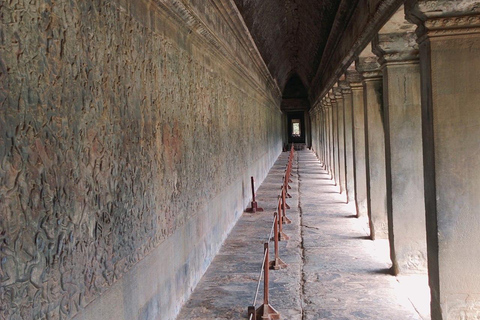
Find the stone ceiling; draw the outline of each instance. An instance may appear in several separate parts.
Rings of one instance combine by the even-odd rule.
[[[272,75],[282,91],[289,78],[296,73],[300,78],[308,90],[311,83],[316,73],[341,1],[337,0],[234,0],[260,52]]]
[[[406,0],[234,0],[271,74],[283,93],[288,80],[297,73],[308,93],[308,98],[313,104],[330,89],[381,28]]]

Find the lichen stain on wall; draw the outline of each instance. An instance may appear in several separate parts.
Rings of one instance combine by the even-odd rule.
[[[0,233],[0,319],[67,319],[95,299],[194,214],[255,159],[260,151],[277,145],[280,134],[280,114],[269,106],[270,102],[253,90],[240,90],[241,83],[221,71],[214,73],[205,67],[202,59],[175,45],[175,40],[169,39],[149,29],[118,6],[115,1],[44,1],[15,0],[0,3]]]

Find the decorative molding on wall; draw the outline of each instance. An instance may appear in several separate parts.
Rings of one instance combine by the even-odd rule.
[[[175,21],[181,27],[187,27],[190,36],[196,35],[195,42],[202,46],[209,45],[211,50],[223,58],[228,65],[243,78],[249,80],[251,86],[264,96],[267,91],[272,93],[268,98],[278,105],[281,99],[281,92],[276,82],[271,75],[252,38],[246,26],[240,13],[233,0],[221,0],[219,1],[207,0],[202,1],[199,5],[193,4],[194,0],[144,0],[153,2],[162,10],[159,10],[162,15],[167,15],[167,19],[173,16]],[[214,31],[214,27],[206,21],[206,17],[202,16],[199,6],[206,11],[208,7],[215,12],[209,12],[210,15],[218,14],[228,28],[220,28]],[[264,90],[262,81],[267,84],[268,90]],[[223,37],[219,36],[216,32],[224,32]],[[252,69],[256,70],[256,74],[252,73]]]

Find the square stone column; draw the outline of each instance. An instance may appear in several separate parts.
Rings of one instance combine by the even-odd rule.
[[[320,139],[319,129],[318,124],[319,112],[318,108],[315,108],[313,116],[311,117],[312,125],[312,140],[315,139],[312,142],[312,147],[317,155],[318,158],[320,159],[319,151]]]
[[[346,191],[346,171],[345,148],[345,129],[344,106],[344,101],[341,87],[334,87],[334,92],[337,108],[337,119],[338,123],[337,127],[338,145],[338,165],[339,189],[341,194]]]
[[[312,124],[311,127],[311,136],[312,140],[311,144],[311,148],[317,155],[317,159],[318,157],[317,147],[318,143],[317,126],[316,122],[317,118],[317,111],[315,108],[311,108],[309,112],[310,116],[310,120]]]
[[[331,179],[335,181],[335,163],[334,150],[335,138],[334,134],[335,130],[334,123],[334,118],[333,105],[329,97],[327,100],[327,104],[329,115],[329,128],[330,132],[329,133],[330,137],[329,144],[329,151],[330,171]]]
[[[424,273],[427,269],[424,190],[421,118],[420,80],[420,70],[418,56],[418,47],[413,25],[403,20],[404,12],[403,7],[394,16],[400,15],[391,22],[387,22],[372,43],[374,52],[378,55],[383,71],[383,89],[386,159],[387,201],[388,225],[391,257],[395,274],[402,273]],[[394,23],[397,28],[393,28]]]
[[[324,155],[325,145],[325,138],[324,131],[325,133],[324,121],[325,115],[323,106],[322,105],[320,101],[319,108],[319,112],[318,125],[320,137],[320,148],[319,150],[322,164],[325,166],[325,159]]]
[[[315,123],[317,139],[317,143],[315,151],[316,151],[318,158],[322,163],[324,162],[323,155],[323,138],[322,129],[323,131],[322,124],[322,116],[323,118],[321,106],[320,104],[317,105]]]
[[[349,82],[352,92],[353,131],[353,147],[354,172],[355,194],[355,199],[357,215],[358,218],[368,218],[367,191],[366,163],[365,134],[365,118],[364,95],[362,79],[360,74],[355,70],[348,69],[347,72],[347,81]]]
[[[326,122],[327,148],[326,147],[327,155],[327,168],[330,175],[331,180],[334,176],[333,153],[333,117],[332,106],[329,98],[327,96],[324,101],[326,113]]]
[[[353,133],[353,121],[352,98],[352,92],[348,82],[345,80],[339,83],[342,90],[343,99],[344,105],[344,119],[345,127],[344,125],[345,137],[345,154],[346,188],[347,203],[354,202],[355,200],[355,188],[354,165]]]
[[[329,169],[329,161],[328,150],[329,146],[328,125],[328,111],[325,102],[325,98],[324,98],[320,101],[324,116],[322,120],[323,133],[324,137],[324,144],[323,149],[324,165],[326,170],[328,171]]]
[[[339,176],[339,154],[338,150],[339,146],[338,131],[338,108],[337,103],[333,89],[329,92],[330,104],[331,102],[332,122],[332,161],[333,177],[335,184],[335,186],[339,186],[340,181]]]
[[[320,141],[321,145],[320,146],[321,159],[323,166],[325,163],[324,151],[325,147],[325,140],[324,129],[325,131],[324,122],[325,115],[323,107],[320,103],[319,108],[319,115],[318,124],[320,132],[319,131],[320,137]]]
[[[326,169],[326,161],[327,163],[326,154],[327,143],[326,138],[326,112],[324,104],[322,99],[319,104],[321,114],[320,123],[320,130],[322,138],[322,144],[321,146],[322,160],[323,165]]]
[[[367,202],[369,217],[369,221],[371,236],[372,240],[379,239],[386,239],[388,234],[386,188],[385,147],[385,139],[383,121],[383,101],[382,94],[383,90],[382,79],[382,73],[376,56],[372,56],[364,57],[360,56],[356,64],[357,71],[361,73],[363,77],[365,116],[366,155],[367,189]]]
[[[417,32],[420,54],[422,121],[427,239],[429,281],[432,295],[431,311],[433,320],[478,319],[480,314],[480,133],[480,1],[467,0],[443,1],[407,1],[405,7],[408,20],[417,25]]]
[[[330,153],[332,142],[332,132],[331,128],[332,124],[331,119],[331,109],[328,103],[326,98],[323,98],[322,104],[324,109],[325,115],[325,159],[326,167],[331,179],[333,176],[331,151]]]

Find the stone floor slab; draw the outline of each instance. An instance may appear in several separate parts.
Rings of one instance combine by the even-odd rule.
[[[281,258],[289,265],[285,270],[270,271],[271,279],[270,302],[282,315],[282,319],[303,320],[316,319],[422,320],[427,319],[429,313],[422,309],[423,319],[413,306],[406,290],[401,290],[399,280],[390,274],[390,263],[388,257],[388,242],[381,240],[374,241],[368,240],[368,224],[354,217],[353,206],[345,204],[345,195],[339,195],[337,187],[311,151],[297,151],[290,192],[292,198],[287,200],[292,209],[287,212],[293,223],[283,229],[292,239],[280,243]],[[284,153],[280,157],[257,192],[257,200],[265,212],[256,214],[244,213],[224,244],[221,250],[177,318],[182,319],[246,319],[246,310],[252,301],[263,257],[263,243],[268,236],[288,154]],[[263,294],[260,289],[258,304]]]

